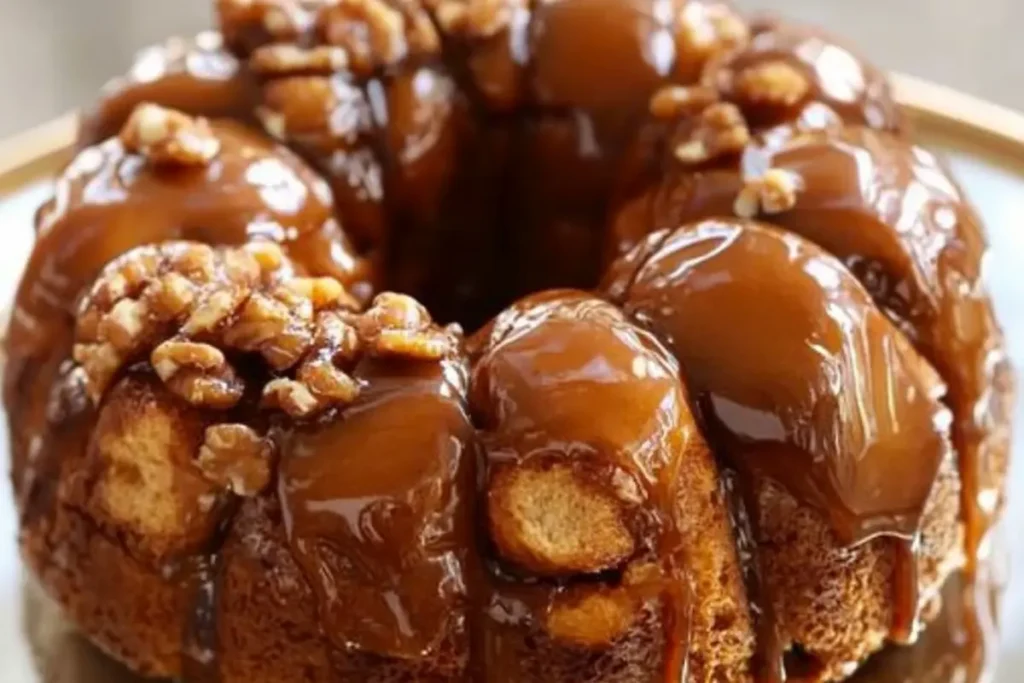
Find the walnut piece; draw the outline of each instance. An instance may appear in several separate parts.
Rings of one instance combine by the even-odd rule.
[[[399,294],[385,292],[375,298],[370,308],[359,320],[359,331],[366,344],[368,354],[379,356],[398,356],[426,360],[438,360],[455,349],[455,339],[453,333],[437,328],[433,323],[426,309],[413,298]]]
[[[715,103],[704,109],[696,122],[685,121],[680,127],[682,134],[681,138],[674,141],[674,157],[685,165],[698,165],[722,156],[741,152],[749,142],[751,137],[749,128],[739,108],[729,103]]]
[[[314,26],[319,12],[325,5],[337,3],[339,0],[217,0],[216,9],[222,31],[229,40],[234,37],[245,36],[244,45],[232,45],[237,48],[252,48],[251,41],[253,36],[259,34],[261,38],[274,42],[293,41],[308,35]]]
[[[708,4],[701,2],[686,2],[683,6],[679,21],[678,37],[683,47],[693,53],[706,57],[726,52],[746,44],[750,37],[750,31],[743,19],[728,6],[724,4]]]
[[[275,449],[272,442],[248,426],[240,424],[218,424],[206,428],[203,443],[197,457],[197,464],[208,480],[225,488],[240,496],[252,497],[258,494],[268,486],[272,476],[271,467]]]
[[[802,183],[800,177],[793,172],[781,169],[769,169],[763,176],[747,180],[734,203],[734,211],[738,217],[755,218],[759,213],[776,214],[790,210],[795,206]]]
[[[220,153],[220,143],[206,120],[153,104],[146,103],[137,106],[120,132],[120,138],[127,151],[145,156],[153,164],[176,166],[203,166],[213,160]]]
[[[169,340],[156,347],[150,355],[150,361],[157,374],[170,390],[194,405],[222,409],[232,408],[241,399],[244,385],[228,362],[223,352],[208,344],[179,340]]]
[[[517,13],[528,10],[527,0],[431,0],[427,3],[433,12],[439,27],[447,34],[479,39],[486,39],[497,35],[508,28]]]
[[[274,44],[258,48],[250,58],[249,65],[253,72],[262,76],[280,76],[302,74],[329,75],[345,68],[348,64],[348,54],[344,48],[333,46],[318,46],[306,49],[292,44]]]
[[[364,75],[371,73],[375,67],[396,65],[410,54],[436,54],[440,48],[440,40],[429,17],[417,3],[407,1],[389,2],[382,0],[346,0],[326,7],[318,14],[317,31],[320,38],[326,44],[343,48],[348,54],[350,66],[354,72]]]
[[[698,114],[717,102],[719,98],[718,94],[713,88],[702,86],[667,86],[655,92],[649,103],[649,110],[652,116],[659,119],[670,120]]]
[[[344,79],[321,75],[303,74],[271,79],[263,87],[263,100],[256,113],[267,132],[276,139],[296,141],[306,146],[311,146],[320,153],[327,154],[339,145],[349,146],[364,132],[372,128],[370,111],[360,88]]]
[[[764,104],[788,107],[793,106],[805,98],[811,88],[811,84],[806,74],[789,62],[781,59],[775,59],[748,66],[735,75],[734,87],[737,97],[743,101],[754,104]]]

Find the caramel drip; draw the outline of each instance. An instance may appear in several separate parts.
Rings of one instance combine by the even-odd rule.
[[[757,207],[772,223],[812,240],[840,259],[868,290],[877,305],[935,367],[949,387],[945,400],[953,412],[952,438],[960,461],[962,512],[965,523],[968,572],[972,571],[980,544],[1001,507],[1000,484],[1005,478],[1009,447],[1007,427],[1013,384],[1000,330],[979,276],[985,245],[978,220],[936,156],[884,132],[854,127],[826,133],[801,133],[792,127],[777,129],[747,149],[738,172],[726,168],[694,175],[671,169],[660,183],[626,205],[613,224],[610,253],[629,248],[651,230],[735,211],[743,183],[760,182],[770,173],[783,175],[794,190],[791,206]],[[914,610],[905,607],[894,625],[894,638],[910,637]],[[912,600],[909,575],[914,573],[906,561],[896,562],[907,601]]]
[[[933,363],[949,387],[946,401],[954,413],[953,438],[960,460],[963,514],[965,519],[968,572],[1002,502],[999,487],[1005,474],[1008,457],[1008,407],[1012,393],[1012,381],[1000,331],[981,281],[980,264],[986,245],[976,216],[938,159],[930,153],[882,133],[853,128],[840,133],[797,136],[779,149],[751,150],[744,162],[749,175],[767,167],[793,173],[800,188],[794,208],[772,216],[772,222],[813,240],[841,259],[866,287],[878,304],[908,335],[926,359]]]
[[[764,578],[761,555],[758,550],[758,505],[756,497],[757,480],[733,470],[728,470],[722,475],[728,477],[731,501],[740,557],[747,557],[744,568],[748,601],[753,607],[756,635],[756,650],[751,661],[751,671],[757,683],[785,683],[787,675],[784,659],[786,647],[779,630],[778,622],[775,614],[774,597],[770,584]]]
[[[691,618],[690,612],[693,602],[680,584],[666,585],[663,595],[666,604],[663,615],[665,647],[664,678],[665,683],[676,683],[687,680],[690,642]]]
[[[218,596],[221,570],[218,553],[193,558],[188,561],[183,580],[190,598],[191,612],[186,622],[182,643],[182,679],[188,683],[218,683],[221,679],[218,658],[219,649],[217,627]]]
[[[687,553],[695,539],[681,535],[678,517],[687,508],[680,490],[687,478],[682,468],[688,444],[697,439],[674,362],[651,336],[634,327],[612,306],[578,291],[553,291],[522,299],[470,342],[481,347],[473,372],[471,403],[486,452],[490,526],[498,557],[505,566],[527,565],[498,584],[490,613],[491,651],[517,652],[530,632],[543,627],[544,614],[558,615],[580,590],[586,599],[627,600],[629,614],[655,600],[664,636],[661,657],[665,681],[681,681],[687,666],[694,605],[687,572]],[[607,505],[621,509],[619,521],[591,518],[596,528],[608,525],[591,543],[605,548],[593,556],[576,556],[540,545],[538,529],[517,526],[512,518],[520,506],[545,504],[516,496],[538,487],[600,511]],[[551,532],[571,547],[573,505],[552,498],[547,517],[554,520]],[[515,587],[514,577],[522,573],[547,575],[565,582],[567,593],[546,585]],[[584,641],[597,635],[578,625],[572,632],[555,627],[556,638]],[[611,569],[624,574],[608,588],[593,575]],[[609,657],[629,657],[626,647],[613,637]],[[629,643],[630,620],[626,620],[619,637]],[[617,549],[623,533],[627,538],[627,548]],[[491,662],[492,670],[501,670],[501,660]],[[590,494],[592,485],[602,494]]]
[[[800,501],[820,511],[843,544],[854,545],[880,535],[914,539],[940,464],[948,454],[948,413],[937,400],[943,388],[934,371],[916,353],[899,331],[878,313],[868,295],[838,262],[804,240],[757,225],[706,221],[676,230],[667,240],[652,239],[645,259],[626,262],[626,272],[613,273],[608,289],[618,294],[625,310],[662,337],[678,359],[701,408],[700,415],[717,451],[736,468],[756,541],[758,532],[758,496],[769,483],[779,484]],[[785,680],[775,663],[782,660],[781,644],[773,635],[771,588],[761,584],[760,659],[765,680]],[[904,559],[896,587],[896,627],[901,630],[913,624],[917,613],[917,573],[913,555]],[[906,389],[898,397],[889,391],[893,383]]]
[[[457,362],[364,360],[354,374],[366,387],[356,403],[323,423],[292,427],[283,433],[279,490],[289,543],[318,598],[320,619],[332,644],[342,652],[371,653],[385,657],[430,659],[423,666],[461,676],[465,663],[460,658],[468,654],[467,633],[468,585],[463,570],[474,545],[469,517],[472,483],[472,432],[462,406],[464,380]]]
[[[919,552],[917,545],[921,540],[917,535],[911,539],[894,539],[894,568],[893,573],[894,591],[893,618],[890,634],[891,640],[903,644],[911,644],[915,642],[922,627],[918,576],[919,572],[918,562]]]

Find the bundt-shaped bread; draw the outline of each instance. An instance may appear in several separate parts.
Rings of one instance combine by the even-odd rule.
[[[883,75],[828,35],[775,21],[748,22],[724,3],[710,0],[219,0],[220,32],[153,49],[83,118],[79,151],[37,217],[37,242],[18,291],[7,339],[4,384],[24,559],[43,587],[93,642],[143,675],[229,683],[422,681],[776,683],[846,681],[874,652],[942,638],[946,622],[929,629],[958,585],[983,586],[988,534],[1001,509],[1012,385],[1000,332],[979,276],[985,243],[979,222],[939,160],[907,140],[908,127]]]

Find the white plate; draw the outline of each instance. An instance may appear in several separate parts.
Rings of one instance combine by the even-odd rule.
[[[992,247],[985,273],[1009,342],[1011,356],[1017,368],[1024,368],[1024,117],[941,88],[897,76],[897,92],[918,120],[918,142],[946,153],[956,175],[984,218]],[[132,679],[74,635],[57,617],[54,609],[34,593],[24,594],[22,572],[15,543],[16,523],[7,476],[0,479],[0,681],[15,683],[114,683]],[[37,181],[0,198],[0,302],[9,299],[31,246],[33,212],[49,193],[49,183]],[[1004,645],[996,683],[1019,683],[1024,677],[1024,571],[1013,571],[1004,599],[1002,633]],[[1019,463],[1012,469],[1006,525],[1011,561],[1016,557],[1015,567],[1024,567],[1024,468],[1019,459],[1024,456],[1024,402],[1017,403],[1014,451]],[[37,149],[39,158],[60,147],[50,144]],[[34,634],[35,650],[26,635],[26,629]],[[0,433],[0,444],[6,444],[6,433]],[[0,157],[0,173],[6,170]],[[34,161],[31,154],[23,161]]]

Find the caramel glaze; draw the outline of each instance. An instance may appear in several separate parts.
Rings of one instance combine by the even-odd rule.
[[[189,40],[175,39],[147,48],[138,54],[126,75],[112,80],[103,87],[99,101],[82,115],[77,142],[79,149],[96,144],[116,135],[135,107],[141,103],[149,102],[207,118],[231,118],[256,123],[252,113],[256,95],[252,81],[235,56],[224,50],[221,35],[208,30]]]
[[[513,294],[519,295],[553,286],[593,286],[599,278],[599,258],[604,218],[621,157],[644,118],[651,94],[668,83],[695,83],[707,58],[746,40],[746,26],[724,2],[669,0],[565,0],[535,5],[524,31],[524,53],[518,56],[522,71],[524,116],[515,127],[510,183],[510,194],[512,255],[521,265]]]
[[[914,350],[905,336],[877,310],[869,295],[839,261],[804,239],[758,224],[708,220],[650,236],[638,256],[610,273],[607,289],[624,310],[656,332],[679,361],[714,448],[737,470],[756,538],[757,534],[757,493],[765,480],[780,484],[798,500],[821,512],[843,544],[856,545],[879,535],[892,537],[909,549],[903,557],[913,563],[923,510],[941,464],[949,453],[950,412],[939,401],[946,388],[933,368]],[[893,637],[901,641],[914,638],[918,616],[917,569],[897,569]],[[762,613],[760,645],[763,681],[785,680],[781,651],[769,610]],[[761,595],[762,604],[770,605],[771,595]]]
[[[37,239],[18,290],[6,340],[5,402],[13,423],[20,426],[13,432],[15,472],[20,469],[47,430],[46,403],[60,365],[68,357],[79,296],[107,262],[135,246],[173,239],[188,239],[217,244],[237,244],[258,238],[282,242],[291,258],[310,273],[335,276],[358,293],[369,293],[367,265],[352,254],[333,216],[330,191],[297,157],[240,124],[222,121],[213,124],[222,151],[207,165],[188,168],[156,168],[143,156],[128,152],[117,137],[79,153],[57,181],[54,197],[37,213]]]
[[[282,447],[278,489],[286,531],[293,554],[317,596],[320,622],[339,659],[336,666],[362,678],[372,667],[367,661],[357,662],[361,652],[381,657],[423,661],[422,680],[461,680],[466,674],[470,648],[469,597],[474,586],[472,557],[475,546],[472,503],[476,488],[474,434],[465,409],[466,369],[461,361],[363,361],[354,374],[366,387],[356,404],[316,425],[283,427],[277,437]]]
[[[505,301],[493,292],[501,291],[500,263],[492,224],[501,186],[502,136],[492,136],[473,115],[466,94],[458,87],[444,61],[425,10],[416,3],[400,3],[406,23],[427,37],[416,40],[400,34],[376,36],[365,46],[359,38],[367,30],[360,17],[326,7],[288,40],[306,47],[337,39],[348,48],[351,60],[371,63],[329,73],[304,71],[267,75],[262,80],[259,113],[269,131],[289,144],[329,178],[341,224],[360,252],[371,256],[392,287],[414,295],[428,305],[437,319],[478,326]],[[225,31],[249,37],[231,40],[242,57],[271,40],[257,22],[244,23],[248,29],[231,29],[237,21],[227,12],[221,16]],[[402,46],[401,59],[375,64],[378,37]]]
[[[1001,333],[980,276],[986,245],[979,220],[940,161],[933,154],[883,132],[853,127],[841,131],[804,133],[780,128],[747,149],[737,170],[720,169],[684,177],[676,170],[668,172],[663,183],[627,205],[614,222],[611,251],[622,250],[646,232],[703,217],[730,214],[742,185],[774,168],[791,175],[797,189],[793,207],[769,215],[770,222],[810,239],[838,257],[862,283],[879,306],[941,374],[948,386],[946,401],[954,413],[953,436],[960,463],[969,564],[1003,503],[1000,488],[1008,466],[1010,410],[1014,385]]]
[[[610,577],[573,575],[523,581],[524,574],[498,554],[485,615],[489,680],[514,681],[553,680],[565,667],[567,675],[582,676],[598,659],[578,650],[575,662],[541,636],[539,648],[551,648],[550,669],[546,674],[531,669],[530,644],[544,633],[543,620],[558,604],[570,604],[588,594],[617,591],[614,598],[635,606],[638,621],[654,619],[665,630],[664,641],[649,652],[637,651],[627,634],[602,656],[631,670],[639,663],[630,657],[655,657],[662,668],[665,682],[681,680],[689,639],[689,600],[684,542],[680,538],[680,466],[689,446],[699,440],[674,360],[652,336],[631,324],[616,308],[583,292],[563,290],[537,294],[516,303],[470,341],[477,347],[470,402],[485,453],[483,479],[489,488],[497,474],[511,469],[568,466],[581,481],[591,482],[603,491],[615,491],[637,546],[630,563],[652,565],[652,575],[639,582],[620,582],[625,565],[607,567]]]
[[[707,58],[746,39],[747,27],[726,3],[701,0],[564,0],[547,4],[508,0],[472,12],[487,14],[482,25],[453,26],[444,11],[454,4],[427,0],[388,4],[404,21],[381,30],[354,11],[288,3],[289,25],[273,36],[262,16],[265,6],[219,2],[220,23],[230,49],[244,59],[268,44],[284,41],[303,47],[334,45],[347,49],[349,67],[326,74],[308,68],[264,79],[260,114],[270,131],[285,140],[330,177],[343,225],[361,250],[373,251],[402,289],[425,302],[438,318],[477,327],[514,297],[552,284],[594,286],[598,276],[596,257],[602,243],[604,201],[593,200],[610,192],[619,156],[642,118],[652,91],[666,82],[695,82]],[[423,28],[425,11],[437,26],[437,35]],[[607,72],[607,78],[593,79],[594,68]]]
[[[835,128],[845,125],[862,125],[870,128],[900,133],[907,128],[902,112],[893,97],[886,75],[833,37],[819,30],[783,22],[768,22],[755,27],[750,41],[743,49],[721,55],[709,64],[703,76],[703,82],[712,87],[725,99],[740,106],[753,129],[762,130],[783,124],[793,124],[804,130]],[[792,97],[772,98],[744,87],[744,80],[759,69],[779,64],[788,65],[805,79],[805,88],[794,92]]]

